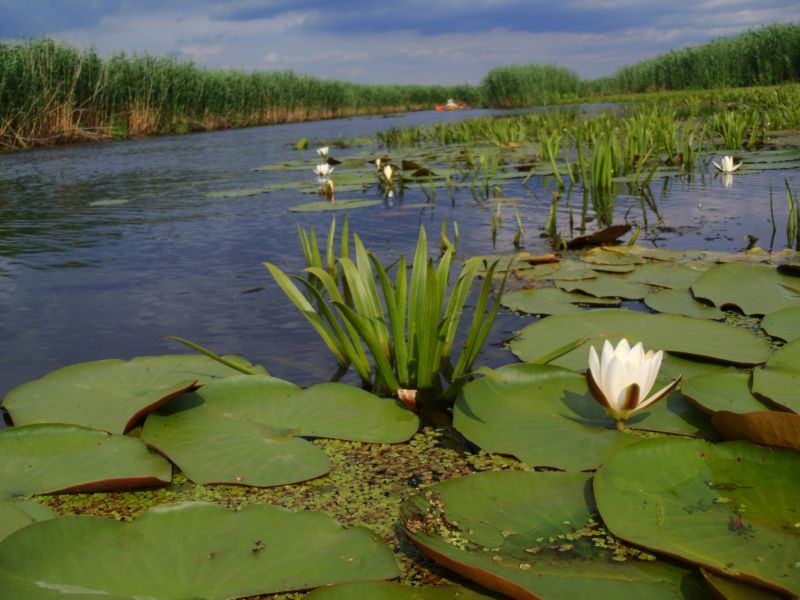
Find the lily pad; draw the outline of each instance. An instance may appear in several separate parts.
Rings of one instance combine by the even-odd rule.
[[[555,285],[564,290],[570,292],[582,292],[599,298],[619,298],[631,300],[641,299],[650,293],[650,289],[647,285],[629,280],[625,276],[606,274],[599,274],[596,278],[577,281],[560,281]]]
[[[688,289],[665,289],[658,292],[648,294],[644,299],[645,304],[653,310],[662,313],[682,315],[695,318],[717,320],[723,319],[726,315],[719,308],[702,303],[696,300]]]
[[[554,263],[555,268],[553,272],[546,275],[545,278],[556,280],[574,280],[593,279],[597,277],[597,272],[587,265],[579,261],[567,260],[562,259],[559,263]],[[525,278],[540,278],[541,276],[535,273],[531,274],[525,273]],[[547,265],[540,265],[543,267]]]
[[[581,260],[588,263],[603,265],[639,265],[647,262],[640,251],[627,247],[602,247],[598,248],[593,248],[581,255]]]
[[[512,455],[532,466],[542,466],[570,470],[582,470],[596,468],[611,451],[632,441],[631,436],[606,428],[613,423],[589,393],[583,376],[566,370],[548,366],[517,364],[500,368],[492,375],[467,383],[454,406],[454,427],[469,440],[488,452]]]
[[[533,288],[504,292],[501,303],[512,310],[538,315],[567,314],[574,314],[584,311],[577,304],[608,306],[618,304],[618,300],[602,298],[598,298],[584,294],[569,293],[557,288]]]
[[[552,361],[552,364],[583,371],[587,366],[589,346],[594,345],[600,347],[605,339],[615,342],[622,337],[642,342],[647,349],[657,349],[741,365],[752,365],[765,362],[769,355],[769,346],[766,340],[748,331],[707,320],[668,314],[646,314],[634,311],[618,309],[598,309],[571,315],[547,317],[522,329],[519,336],[510,342],[511,349],[522,361],[535,362],[584,337],[589,338],[582,346]]]
[[[141,439],[170,458],[192,480],[198,483],[229,483],[259,486],[270,486],[307,480],[327,473],[330,467],[327,457],[318,447],[298,436],[328,437],[366,442],[391,443],[406,441],[418,430],[418,417],[391,400],[380,398],[359,388],[337,383],[319,384],[304,390],[288,382],[273,377],[245,375],[207,385],[196,392],[182,396],[146,419]]]
[[[483,594],[457,585],[415,586],[415,587],[388,582],[356,582],[336,585],[319,589],[305,596],[309,600],[351,600],[359,598],[373,600],[483,600],[497,597]]]
[[[41,378],[21,385],[9,392],[3,400],[3,405],[16,425],[39,423],[65,423],[100,429],[113,433],[123,433],[129,430],[146,414],[178,395],[200,384],[239,373],[240,372],[202,355],[164,355],[137,357],[129,361],[111,359],[76,364],[55,370]],[[263,368],[254,366],[239,357],[226,357],[258,372],[264,372]]]
[[[800,340],[796,340],[787,344],[774,353],[763,368],[755,369],[753,373],[752,392],[761,397],[765,398],[786,409],[796,413],[800,413],[800,396],[797,392],[800,388]]]
[[[129,523],[95,517],[72,516],[40,522],[14,533],[0,543],[0,596],[7,598],[59,597],[78,593],[79,597],[146,598],[195,598],[222,599],[313,588],[330,583],[395,578],[399,573],[390,549],[369,530],[359,527],[344,529],[328,516],[311,512],[294,513],[272,505],[254,505],[235,511],[205,503],[189,503],[152,508]]]
[[[596,272],[603,273],[626,274],[635,272],[637,265],[635,264],[593,264],[592,269]]]
[[[355,199],[346,199],[338,200],[331,201],[322,201],[297,205],[289,208],[289,212],[322,212],[344,210],[360,208],[382,204],[381,200]]]
[[[800,338],[800,306],[792,306],[771,313],[766,315],[762,322],[762,327],[770,336],[782,339],[788,342]]]
[[[723,411],[715,413],[712,417],[712,423],[726,440],[746,440],[756,443],[795,449],[800,451],[800,415],[776,411],[765,410],[760,412],[738,413]]]
[[[405,502],[401,518],[409,536],[425,553],[448,568],[491,589],[513,598],[701,598],[705,587],[689,570],[659,562],[614,561],[610,550],[595,547],[589,530],[583,530],[589,523],[595,508],[588,490],[591,478],[587,474],[569,473],[499,471],[482,473],[437,484]]]
[[[13,497],[61,492],[114,490],[165,484],[171,482],[171,465],[161,457],[149,451],[141,441],[134,438],[110,434],[97,430],[63,424],[42,424],[0,429],[0,497]]]
[[[629,280],[644,283],[653,286],[672,289],[678,289],[687,288],[702,275],[703,271],[693,269],[683,265],[656,263],[647,263],[638,266],[627,278]]]
[[[56,516],[49,508],[36,502],[23,500],[10,501],[6,500],[0,500],[0,541],[15,531],[36,522],[52,518]]]
[[[798,284],[798,278],[780,273],[774,268],[763,265],[732,263],[715,265],[692,284],[691,289],[695,297],[708,300],[720,308],[735,306],[748,315],[765,315],[787,307],[800,305],[800,296],[791,293],[782,284]]]
[[[784,597],[773,591],[738,580],[721,576],[701,568],[701,573],[706,581],[717,593],[719,597],[725,600],[780,600]]]
[[[737,413],[746,413],[756,411],[769,410],[769,407],[757,399],[750,391],[750,374],[735,372],[724,373],[696,376],[688,378],[681,383],[681,393],[697,406],[710,414],[720,411],[729,411]]]
[[[800,538],[796,526],[800,501],[800,454],[790,450],[760,447],[744,442],[709,443],[685,438],[655,438],[631,444],[614,453],[594,476],[594,491],[598,509],[605,524],[613,534],[629,542],[697,564],[717,573],[765,586],[792,595],[800,594],[800,570],[796,567],[800,552]]]

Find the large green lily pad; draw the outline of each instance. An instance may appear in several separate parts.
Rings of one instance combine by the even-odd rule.
[[[694,298],[688,289],[665,289],[658,292],[648,294],[644,299],[645,304],[651,309],[661,313],[676,314],[690,317],[717,320],[723,319],[725,315],[719,308],[701,303]]]
[[[71,516],[37,523],[8,536],[0,545],[0,596],[6,598],[74,597],[83,598],[193,598],[224,599],[312,588],[331,583],[394,578],[399,574],[391,550],[370,531],[360,527],[345,529],[325,515],[309,512],[295,513],[270,505],[256,505],[235,511],[202,502],[152,508],[129,523],[95,517]]]
[[[16,425],[39,423],[65,423],[100,429],[113,433],[125,433],[149,412],[196,385],[237,374],[239,371],[201,355],[184,355],[142,356],[130,360],[110,359],[76,364],[55,370],[41,378],[21,385],[10,391],[2,402]],[[264,372],[263,368],[255,367],[242,358],[229,356],[225,358],[259,372]]]
[[[735,328],[707,320],[677,315],[659,314],[646,314],[634,311],[618,309],[597,309],[574,315],[551,316],[534,323],[521,330],[520,335],[510,342],[511,349],[521,360],[535,362],[576,341],[588,337],[587,343],[551,362],[575,370],[584,370],[587,366],[589,348],[592,344],[599,348],[606,338],[614,342],[623,337],[642,342],[647,349],[657,349],[741,365],[752,365],[765,362],[769,355],[769,346],[766,340],[742,328]]]
[[[723,410],[738,413],[769,410],[768,406],[754,397],[750,390],[750,374],[737,372],[726,372],[690,377],[681,383],[681,393],[697,406],[710,414]]]
[[[763,368],[756,368],[753,373],[752,391],[755,395],[765,398],[786,409],[800,414],[800,396],[798,392],[800,388],[800,340],[796,340],[787,344],[774,353]]]
[[[787,307],[800,305],[800,296],[789,291],[783,284],[799,285],[800,279],[780,273],[774,268],[764,265],[733,263],[715,265],[694,282],[691,287],[694,296],[711,301],[718,307],[735,306],[748,315],[765,315]]]
[[[56,517],[55,514],[47,507],[36,502],[24,500],[0,500],[0,541],[15,531],[36,522]]]
[[[597,247],[589,250],[581,255],[581,260],[590,264],[603,265],[640,265],[647,262],[643,256],[643,252],[639,248],[619,247]]]
[[[454,427],[468,439],[488,452],[512,455],[533,466],[544,466],[569,470],[582,470],[596,468],[611,450],[631,442],[631,436],[610,429],[614,424],[588,392],[584,377],[568,370],[540,365],[514,364],[499,368],[490,375],[467,384],[456,402],[454,409]],[[700,433],[715,434],[706,416],[686,402],[677,393],[635,415],[628,422],[634,428],[692,435]]]
[[[77,426],[57,424],[41,424],[9,428],[0,431],[0,497],[11,497],[71,491],[91,491],[112,490],[169,483],[171,479],[171,465],[162,457],[150,452],[140,440]]]
[[[614,561],[610,550],[597,547],[592,540],[593,531],[588,526],[595,508],[589,490],[590,476],[586,474],[535,472],[499,471],[482,473],[437,484],[405,502],[402,511],[403,523],[410,537],[424,552],[445,566],[487,587],[512,598],[701,598],[704,586],[690,571],[660,562]]]
[[[601,298],[619,298],[633,300],[642,299],[650,292],[650,288],[645,284],[629,280],[624,276],[600,273],[596,278],[573,281],[557,281],[557,287],[569,292],[580,292]]]
[[[620,303],[615,299],[599,298],[584,294],[569,293],[558,288],[543,287],[511,291],[503,294],[501,303],[510,309],[531,314],[542,314],[546,315],[559,314],[575,314],[583,311],[579,304],[610,306]]]
[[[785,308],[766,315],[762,321],[762,328],[771,336],[782,339],[788,342],[800,338],[800,305]]]
[[[366,442],[393,443],[408,440],[418,429],[418,418],[395,402],[346,384],[332,383],[319,384],[304,390],[288,382],[272,377],[243,375],[208,385],[193,393],[181,397],[147,418],[141,439],[170,458],[189,478],[198,483],[234,483],[258,486],[269,486],[307,480],[325,474],[330,468],[328,459],[319,448],[298,436],[328,437]]]
[[[681,265],[658,263],[645,263],[647,264],[638,265],[635,270],[628,275],[627,279],[631,281],[635,281],[658,287],[672,289],[685,289],[692,285],[692,283],[702,275],[703,271]]]
[[[611,451],[633,441],[630,436],[604,427],[613,424],[589,393],[584,377],[566,370],[548,366],[515,364],[502,367],[492,375],[467,383],[454,406],[454,427],[469,440],[488,452],[512,455],[532,466],[542,466],[570,470],[582,470],[596,468]]]
[[[614,453],[594,476],[594,490],[598,509],[605,524],[613,534],[635,544],[697,564],[715,572],[772,588],[791,595],[800,594],[800,528],[796,527],[800,519],[800,455],[796,451],[761,447],[745,442],[710,443],[684,438],[656,438],[630,444]]]

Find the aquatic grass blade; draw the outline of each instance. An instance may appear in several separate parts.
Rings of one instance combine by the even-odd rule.
[[[334,355],[341,366],[349,365],[349,358],[341,345],[341,341],[331,332],[325,321],[318,313],[302,293],[285,273],[272,263],[264,262],[275,280],[290,300],[297,307],[320,336],[325,344]]]
[[[167,335],[165,336],[158,336],[161,338],[176,341],[187,346],[224,365],[234,369],[244,374],[252,375],[256,374],[256,372],[242,365],[229,360],[200,345],[180,337]]]
[[[373,330],[365,318],[359,315],[346,305],[335,301],[334,304],[341,313],[343,317],[350,321],[369,348],[375,364],[376,376],[374,387],[378,387],[378,379],[386,384],[390,391],[394,392],[401,387],[393,372],[392,367],[387,357],[384,353],[380,342]]]

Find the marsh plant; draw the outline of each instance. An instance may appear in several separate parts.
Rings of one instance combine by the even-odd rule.
[[[289,276],[273,263],[265,263],[278,284],[317,332],[338,362],[340,375],[352,365],[364,384],[375,391],[395,394],[409,406],[415,406],[418,390],[439,398],[450,399],[468,377],[471,368],[487,338],[500,305],[502,286],[491,303],[492,283],[496,262],[486,267],[480,258],[467,259],[454,284],[450,285],[451,268],[455,255],[452,247],[447,247],[436,264],[428,254],[426,230],[421,226],[410,272],[404,256],[388,268],[384,267],[375,255],[367,250],[357,235],[353,235],[354,257],[350,257],[348,228],[345,222],[340,243],[340,256],[335,255],[336,224],[334,219],[328,232],[325,255],[321,251],[314,230],[298,230],[307,264],[306,277]],[[472,286],[479,273],[485,276],[475,303],[472,319],[463,342],[456,345],[456,338]],[[462,348],[453,365],[454,348]],[[393,267],[395,271],[393,282],[388,273]]]

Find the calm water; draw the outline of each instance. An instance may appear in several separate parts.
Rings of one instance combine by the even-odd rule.
[[[17,385],[66,364],[104,358],[182,352],[185,348],[157,338],[162,335],[184,336],[221,353],[239,353],[268,367],[272,373],[304,385],[327,379],[336,368],[333,358],[272,280],[261,261],[268,260],[291,272],[302,267],[296,233],[297,224],[314,225],[319,233],[327,230],[331,214],[293,214],[286,208],[315,198],[295,192],[277,192],[249,198],[209,199],[208,192],[258,187],[270,182],[303,177],[299,172],[255,172],[253,168],[281,160],[308,159],[311,182],[315,140],[369,136],[379,129],[477,116],[488,111],[462,111],[454,113],[425,112],[390,118],[363,118],[267,127],[42,150],[0,155],[0,358],[0,397]],[[614,222],[649,223],[639,243],[675,248],[742,250],[748,234],[757,235],[761,245],[770,246],[769,186],[774,188],[777,249],[785,243],[786,207],[784,177],[796,189],[800,183],[799,171],[771,171],[735,176],[731,188],[709,174],[652,183],[651,189],[663,222],[634,196],[619,197]],[[465,190],[455,191],[453,201],[441,192],[431,205],[420,191],[409,190],[402,202],[351,211],[351,227],[375,253],[386,258],[412,252],[419,223],[427,224],[430,238],[437,238],[442,218],[459,221],[462,255],[513,250],[514,209],[506,208],[495,251],[491,246],[490,209]],[[534,177],[525,189],[515,182],[506,186],[506,196],[518,198],[526,233],[526,249],[536,253],[550,249],[539,234],[548,216],[551,182]],[[529,320],[504,314],[480,363],[499,364],[515,360],[500,343]],[[297,153],[291,147],[302,136],[311,139],[311,149]],[[573,207],[580,207],[581,194],[573,195]],[[565,225],[568,214],[562,209],[558,216]],[[341,158],[356,149],[333,152]]]

